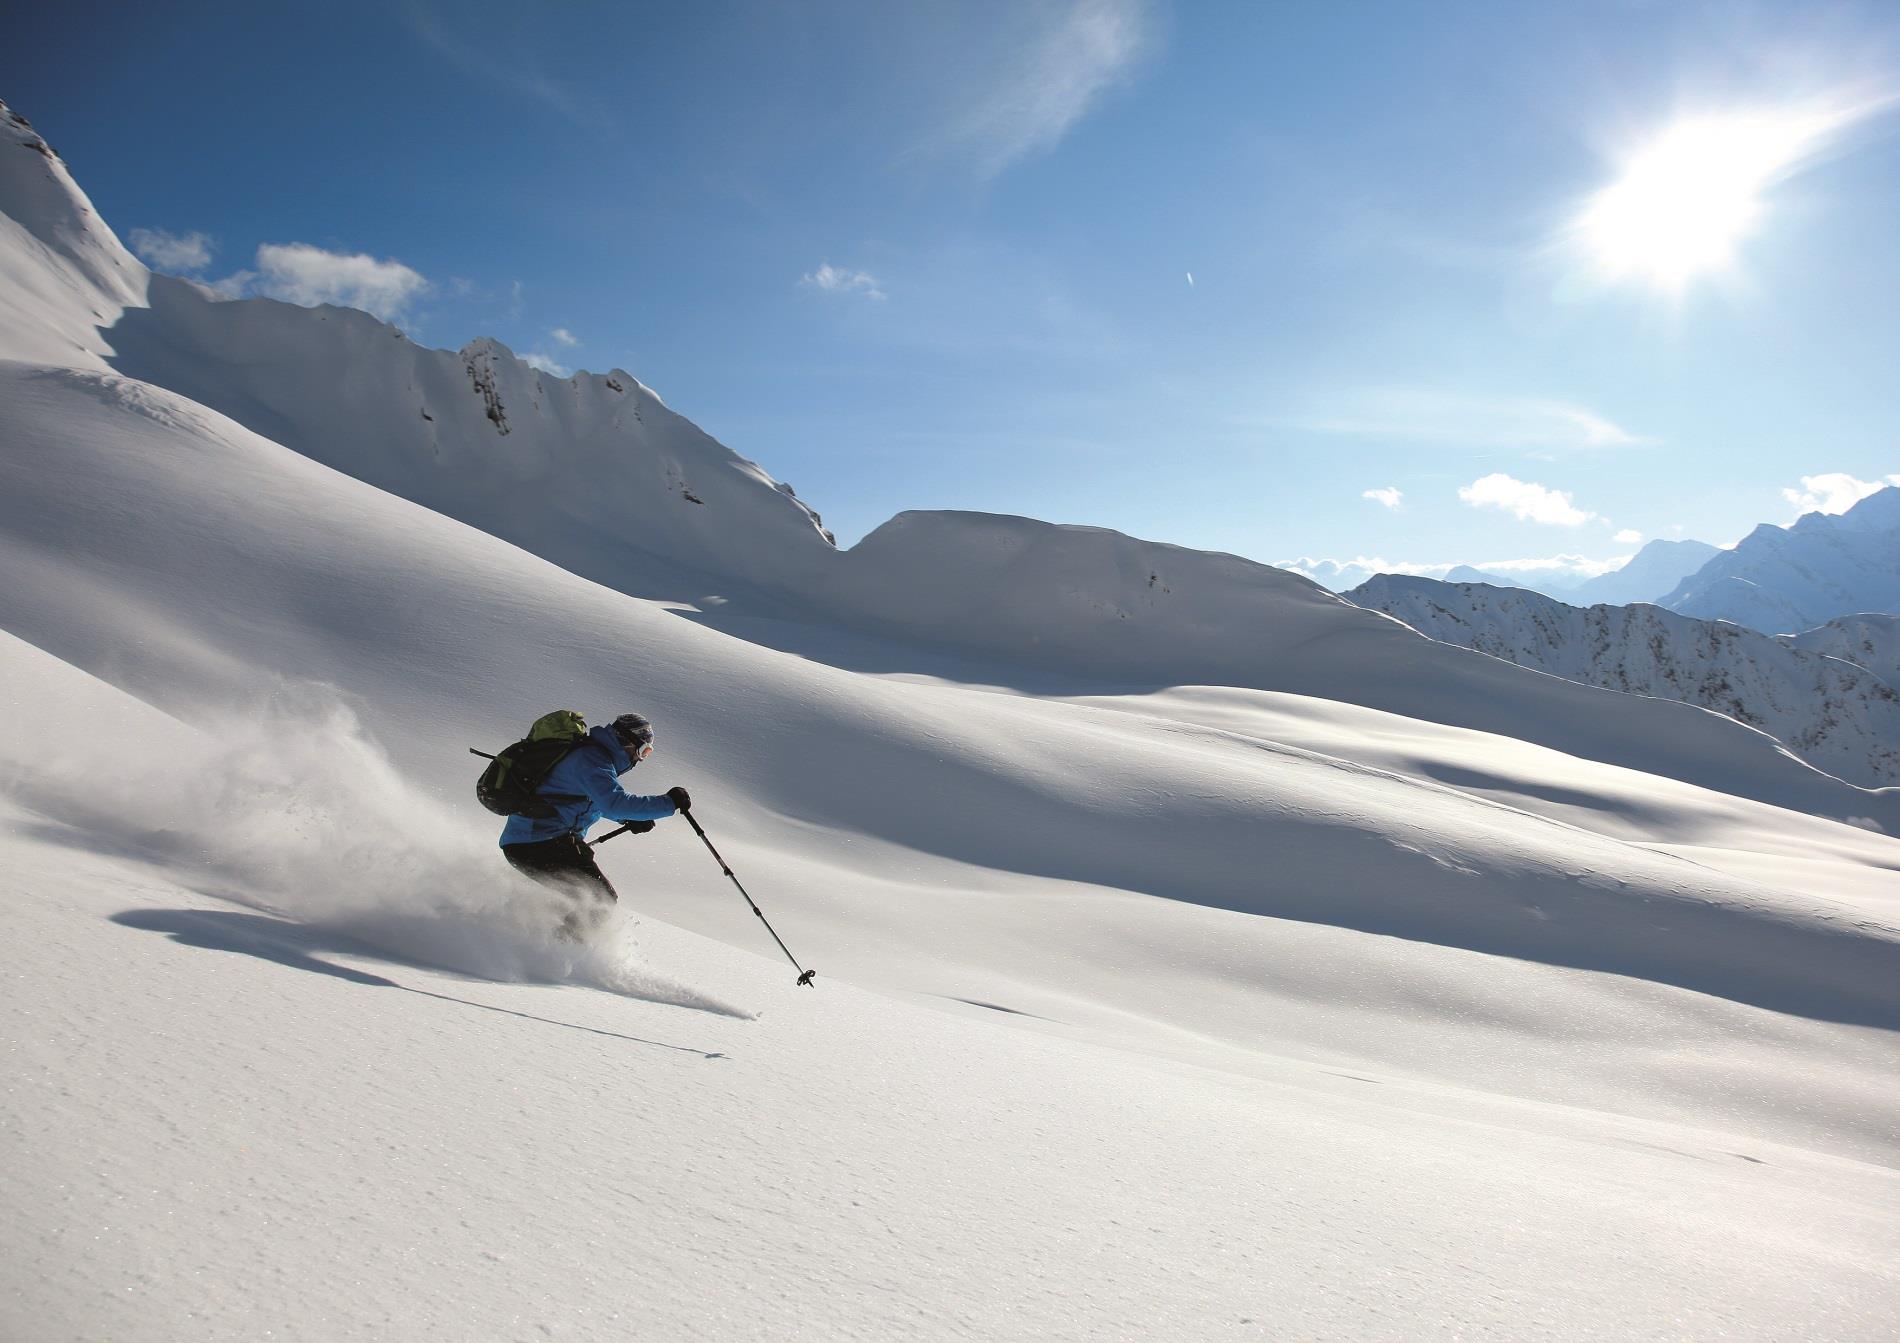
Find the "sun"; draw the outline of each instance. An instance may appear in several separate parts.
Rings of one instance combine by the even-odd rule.
[[[1740,243],[1761,223],[1765,191],[1791,172],[1841,121],[1837,116],[1805,110],[1751,112],[1686,118],[1670,126],[1626,160],[1620,178],[1591,197],[1575,225],[1575,234],[1606,280],[1641,280],[1667,293],[1680,294],[1696,279],[1732,269]]]

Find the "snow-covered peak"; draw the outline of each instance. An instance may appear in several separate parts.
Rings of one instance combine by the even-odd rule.
[[[830,539],[816,515],[756,464],[735,453],[668,408],[651,390],[623,371],[560,378],[533,368],[493,337],[476,338],[457,352],[424,348],[366,312],[336,307],[305,308],[268,299],[215,301],[187,282],[155,275],[148,307],[128,309],[111,332],[116,370],[192,398],[317,461],[516,543],[582,575],[635,594],[691,598],[729,585],[791,579],[833,557]]]
[[[1886,531],[1900,528],[1900,488],[1888,486],[1865,497],[1839,516],[1837,525],[1846,529],[1866,531]]]
[[[1623,567],[1588,580],[1565,595],[1570,604],[1582,606],[1603,603],[1655,602],[1720,553],[1720,548],[1701,541],[1658,539],[1645,544]]]
[[[1808,513],[1787,529],[1768,523],[1758,527],[1730,551],[1721,552],[1660,600],[1661,606],[1696,618],[1728,620],[1770,633],[1792,634],[1818,626],[1835,617],[1866,612],[1900,612],[1900,489],[1884,488],[1842,515]]]
[[[47,363],[83,363],[94,366],[108,348],[98,329],[111,323],[124,306],[143,303],[149,273],[100,218],[55,151],[25,118],[0,102],[0,310],[8,314],[0,327],[0,357]]]

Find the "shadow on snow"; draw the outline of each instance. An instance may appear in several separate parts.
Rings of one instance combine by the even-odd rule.
[[[507,1016],[662,1049],[696,1054],[708,1060],[728,1057],[717,1052],[651,1040],[487,1004],[403,984],[387,977],[319,958],[316,952],[340,953],[390,959],[387,954],[336,935],[280,918],[240,912],[180,909],[133,909],[111,916],[111,921],[122,926],[167,934],[174,942],[203,949],[244,954],[292,968],[317,973],[367,987],[387,988]]]

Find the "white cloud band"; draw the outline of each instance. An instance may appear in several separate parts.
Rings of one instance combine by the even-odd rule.
[[[1532,482],[1520,481],[1504,473],[1491,473],[1458,490],[1459,499],[1475,507],[1495,507],[1511,513],[1519,519],[1551,525],[1577,526],[1595,519],[1597,514],[1575,507],[1570,494]]]

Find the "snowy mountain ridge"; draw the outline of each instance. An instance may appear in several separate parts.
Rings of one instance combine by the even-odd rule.
[[[1661,598],[1658,605],[1698,619],[1727,620],[1772,634],[1797,634],[1845,615],[1900,612],[1900,488],[1888,486],[1862,499],[1843,514],[1806,513],[1788,528],[1763,523],[1729,551],[1720,553]]]
[[[1775,636],[1793,647],[1841,659],[1865,668],[1890,686],[1900,690],[1900,615],[1858,614],[1839,617],[1799,634]]]
[[[126,307],[143,304],[150,274],[100,219],[55,152],[27,120],[0,101],[0,182],[5,182],[4,208],[0,208],[0,309],[8,314],[0,329],[0,357],[58,363],[77,358],[91,362],[110,348],[101,333]]]
[[[1345,594],[1357,603],[1393,616],[1430,637],[1585,684],[1694,704],[1768,733],[1815,766],[1866,788],[1900,785],[1900,694],[1872,671],[1841,658],[1724,622],[1697,621],[1649,604],[1574,607],[1538,593],[1385,574]]]

